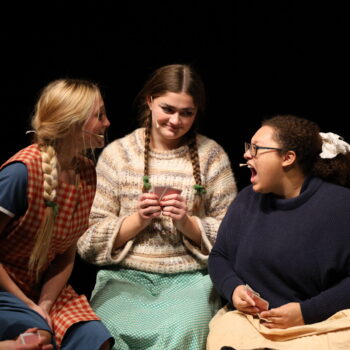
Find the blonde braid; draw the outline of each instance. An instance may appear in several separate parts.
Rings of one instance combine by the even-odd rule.
[[[145,131],[145,139],[144,160],[144,169],[143,184],[143,188],[142,192],[146,192],[150,189],[151,185],[149,181],[149,152],[150,148],[151,132],[151,120],[149,117],[146,122]]]
[[[44,198],[46,202],[54,202],[56,195],[56,190],[58,181],[57,176],[58,178],[57,169],[57,159],[55,149],[51,146],[47,146],[41,150],[42,162],[42,167],[44,179]]]
[[[196,191],[193,207],[193,213],[200,216],[204,215],[203,208],[203,196],[206,192],[205,188],[202,185],[201,175],[197,144],[196,139],[196,135],[194,135],[188,145],[189,149],[189,153],[193,169],[193,175],[195,180],[195,184],[193,187]]]
[[[44,186],[44,192],[43,194],[46,206],[43,219],[36,235],[34,247],[29,260],[29,270],[35,272],[37,281],[39,280],[40,274],[47,261],[49,249],[53,234],[56,214],[57,216],[58,208],[57,203],[55,203],[58,180],[57,161],[56,152],[52,146],[41,146],[42,166],[44,181],[43,188]]]

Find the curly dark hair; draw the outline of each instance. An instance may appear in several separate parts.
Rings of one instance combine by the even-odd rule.
[[[322,140],[320,134],[320,128],[315,122],[292,115],[279,115],[267,119],[262,122],[262,126],[269,126],[275,129],[275,138],[282,148],[286,150],[293,150],[296,154],[298,163],[305,175],[310,175],[317,176],[327,181],[338,184],[343,186],[350,187],[350,153],[340,154],[332,159],[322,159],[319,155],[322,149]]]

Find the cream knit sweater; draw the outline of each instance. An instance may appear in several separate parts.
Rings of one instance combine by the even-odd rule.
[[[157,273],[175,273],[202,269],[207,266],[207,255],[175,228],[171,219],[161,216],[153,220],[151,224],[139,234],[119,249],[113,249],[114,242],[124,219],[135,212],[143,184],[142,180],[144,167],[144,129],[141,128],[122,138],[116,140],[107,146],[100,155],[97,166],[97,189],[90,217],[90,227],[78,241],[78,253],[87,261],[101,266],[115,264],[128,268]],[[197,218],[205,248],[210,251],[215,240],[219,225],[229,205],[236,195],[237,191],[228,156],[219,144],[199,134],[197,138],[202,180],[207,192],[204,196],[205,217]],[[195,193],[193,186],[195,182],[187,145],[168,151],[151,150],[149,162],[150,174],[150,181],[153,186],[159,186],[166,185],[182,189],[181,195],[186,199],[190,216]]]

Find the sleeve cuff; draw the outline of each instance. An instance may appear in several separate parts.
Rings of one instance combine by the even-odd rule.
[[[4,208],[0,206],[0,212],[1,212],[12,218],[15,217],[15,214]]]

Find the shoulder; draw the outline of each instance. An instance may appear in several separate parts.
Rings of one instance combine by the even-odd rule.
[[[228,156],[224,149],[219,143],[214,140],[209,138],[206,136],[199,134],[197,136],[197,144],[199,155],[206,158],[211,162],[215,161],[215,159],[219,160],[220,159],[225,159],[225,161],[228,161]]]
[[[140,128],[120,138],[116,139],[110,143],[104,148],[99,157],[97,165],[97,169],[101,168],[101,166],[105,166],[115,168],[115,167],[119,168],[123,163],[128,163],[134,162],[137,156],[143,154],[144,150],[144,142],[143,133],[144,129]]]
[[[224,152],[224,150],[222,146],[219,143],[212,139],[204,135],[200,134],[197,135],[197,140],[198,148],[201,149],[206,149],[220,151]]]
[[[23,214],[27,205],[27,201],[26,196],[28,180],[28,173],[27,168],[24,163],[18,162],[13,162],[5,166],[0,172],[0,211],[11,217]]]
[[[332,183],[322,180],[321,179],[321,184],[319,192],[320,195],[324,197],[324,199],[328,198],[330,201],[337,202],[347,202],[350,207],[350,189],[346,187]]]
[[[135,145],[141,146],[141,144],[143,148],[144,142],[144,138],[143,136],[144,128],[139,128],[128,134],[120,138],[118,138],[113,141],[106,146],[103,150],[100,156],[113,153],[116,151],[119,151],[124,148],[127,148],[131,146],[137,146]]]
[[[6,161],[1,167],[2,168],[13,162],[21,162],[27,165],[40,162],[41,164],[41,155],[40,150],[37,144],[33,144],[19,151]]]
[[[28,171],[26,166],[23,162],[16,161],[14,162],[9,163],[2,168],[0,172],[0,181],[4,181],[7,180],[13,182],[27,182],[28,175]]]

